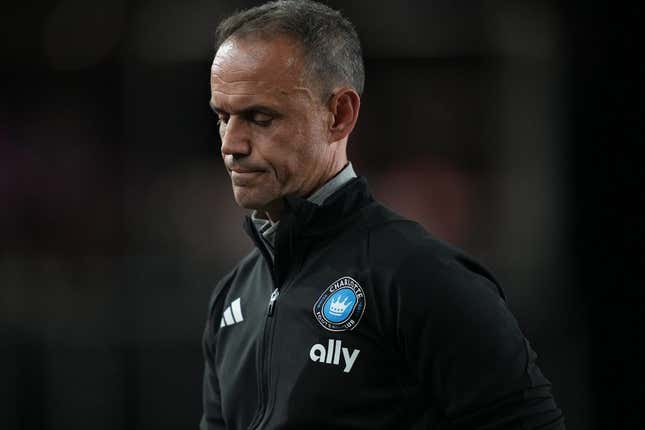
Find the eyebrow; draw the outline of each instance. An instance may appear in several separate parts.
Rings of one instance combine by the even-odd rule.
[[[217,106],[211,101],[208,102],[212,110],[217,114],[224,113],[240,115],[244,115],[255,112],[259,112],[274,116],[282,116],[279,112],[267,106],[258,104],[245,107],[234,112],[229,112],[222,108]]]

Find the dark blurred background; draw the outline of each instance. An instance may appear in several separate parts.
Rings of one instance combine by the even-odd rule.
[[[196,428],[201,412],[201,336],[209,293],[217,280],[252,246],[240,227],[244,212],[235,206],[221,161],[215,120],[208,106],[214,28],[219,20],[236,9],[260,3],[254,1],[65,0],[46,3],[25,1],[3,6],[1,14],[0,145],[0,429],[163,429]],[[642,101],[643,91],[642,49],[635,40],[643,19],[639,6],[616,2],[548,1],[437,1],[328,1],[354,21],[364,45],[367,81],[359,125],[350,141],[350,157],[358,173],[367,177],[378,199],[424,224],[439,237],[455,243],[488,265],[503,282],[513,313],[540,356],[539,365],[553,383],[555,396],[567,417],[568,429],[632,429],[640,422],[642,363],[641,278],[637,271],[642,196],[641,170],[634,147],[643,141]]]

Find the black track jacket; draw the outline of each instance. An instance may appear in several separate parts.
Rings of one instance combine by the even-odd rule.
[[[505,304],[503,294],[492,275],[461,252],[433,238],[421,226],[390,211],[371,197],[365,179],[358,177],[347,183],[319,207],[301,198],[288,197],[276,237],[274,262],[247,217],[245,227],[257,245],[213,290],[203,341],[205,364],[201,429],[449,429],[563,429],[563,418],[550,393],[550,383],[535,365],[536,356]]]

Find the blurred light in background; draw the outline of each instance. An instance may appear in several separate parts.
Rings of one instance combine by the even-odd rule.
[[[427,157],[415,158],[389,171],[382,172],[373,186],[381,197],[383,203],[398,210],[403,215],[411,219],[417,220],[438,237],[455,244],[465,244],[472,234],[470,230],[476,223],[469,218],[474,215],[472,180],[467,172],[462,172],[449,161]]]

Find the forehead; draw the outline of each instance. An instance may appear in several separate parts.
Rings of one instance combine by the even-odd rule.
[[[300,47],[296,42],[287,37],[278,37],[266,40],[255,37],[247,37],[240,39],[233,38],[224,42],[217,51],[211,67],[211,87],[214,98],[230,96],[244,96],[265,95],[270,96],[289,95],[295,92],[308,91],[303,75],[303,60]]]

